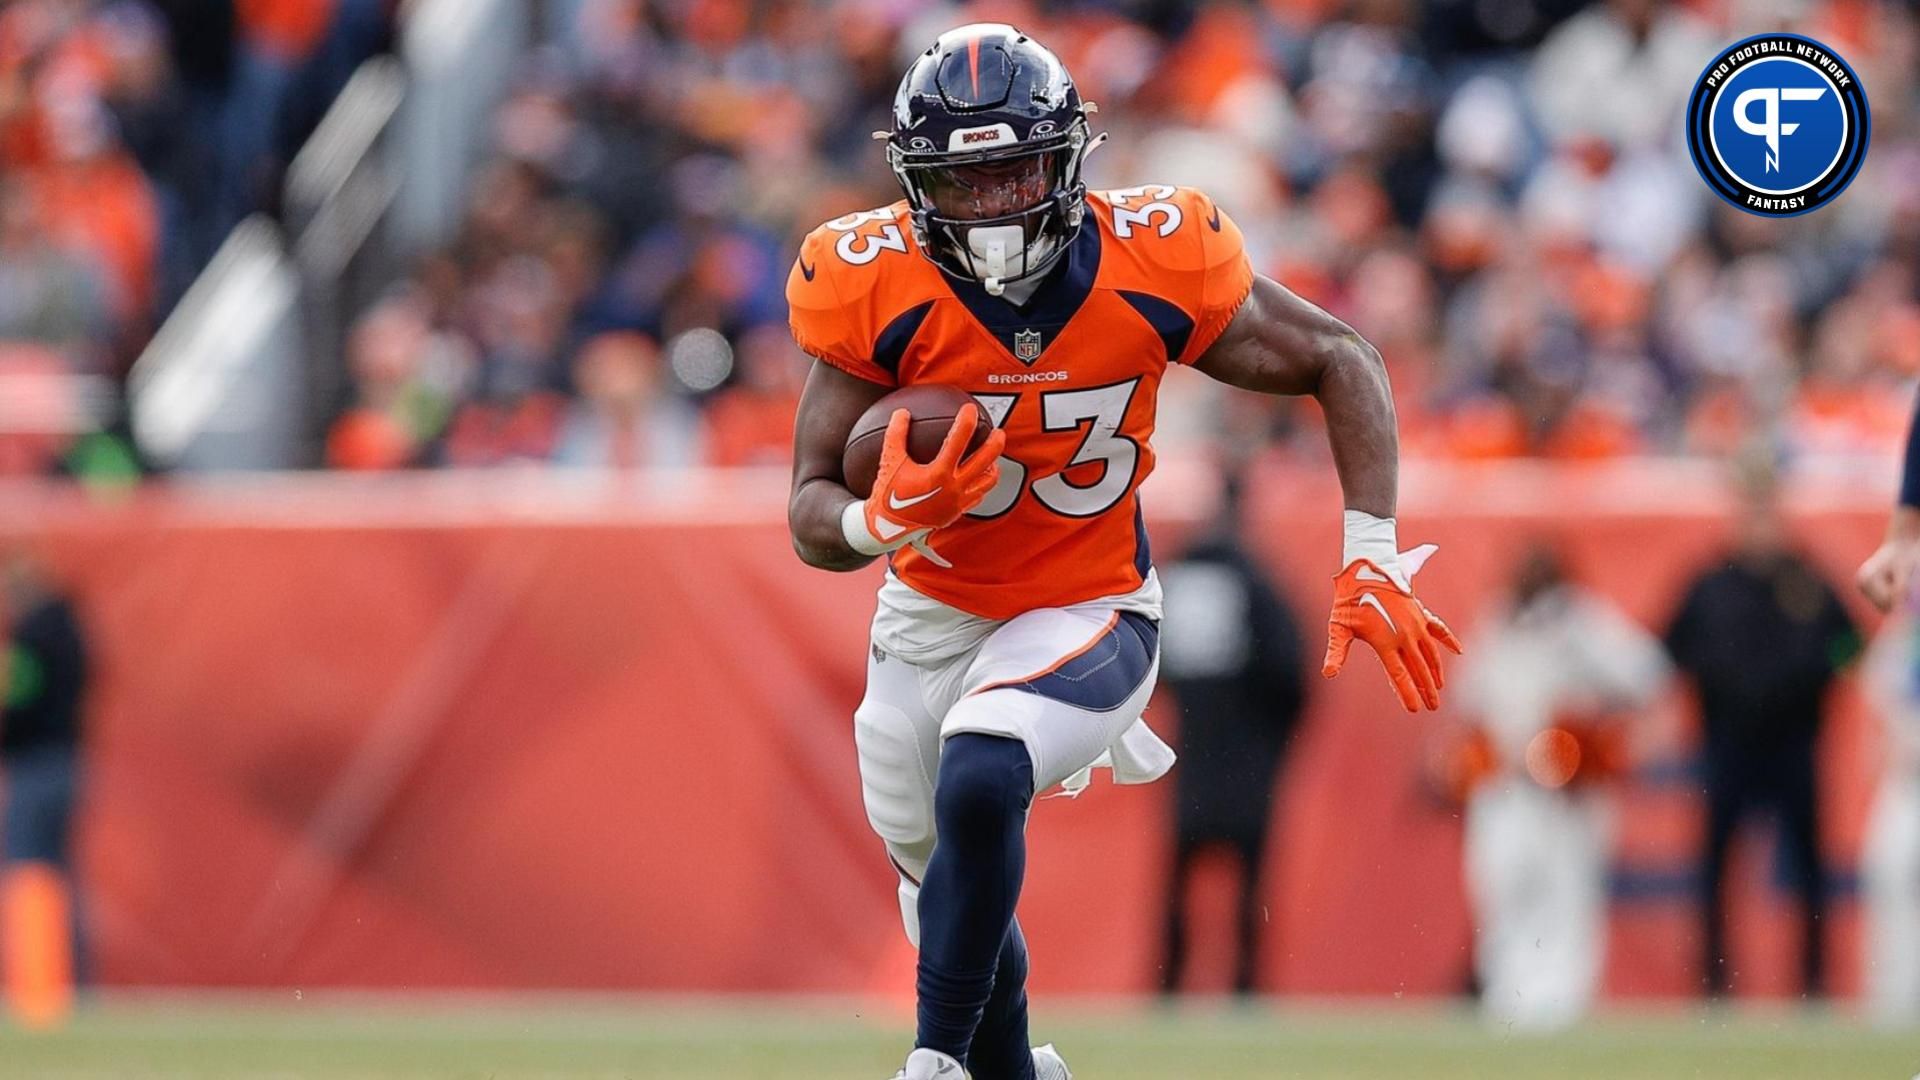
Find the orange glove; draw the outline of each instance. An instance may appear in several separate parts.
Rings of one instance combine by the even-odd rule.
[[[863,507],[867,529],[880,544],[889,548],[911,543],[937,562],[946,565],[922,544],[927,532],[950,525],[991,492],[999,477],[998,460],[1005,445],[1005,431],[996,428],[981,447],[965,458],[960,457],[977,424],[978,407],[970,403],[960,408],[938,454],[929,464],[919,464],[907,453],[907,436],[912,417],[905,409],[896,410],[890,419],[873,488]]]
[[[1435,641],[1457,654],[1463,650],[1451,630],[1411,593],[1411,578],[1437,548],[1426,544],[1399,555],[1407,582],[1404,586],[1369,560],[1356,558],[1335,579],[1336,596],[1329,622],[1328,644],[1323,665],[1323,676],[1330,678],[1338,674],[1346,660],[1352,642],[1357,636],[1377,652],[1404,707],[1411,712],[1438,708],[1444,677]]]

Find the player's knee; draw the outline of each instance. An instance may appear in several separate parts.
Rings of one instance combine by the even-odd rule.
[[[935,812],[942,838],[973,836],[1019,826],[1031,802],[1034,784],[1031,759],[1023,742],[999,736],[965,733],[948,738],[942,754],[935,796]]]
[[[931,784],[919,757],[918,734],[910,718],[903,711],[883,703],[866,701],[855,712],[855,734],[866,813],[871,827],[884,840],[910,849],[931,843],[933,832],[930,801]]]

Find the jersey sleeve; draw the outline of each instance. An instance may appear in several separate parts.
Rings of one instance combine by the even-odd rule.
[[[807,354],[853,376],[888,387],[898,385],[894,374],[872,361],[873,338],[865,317],[864,290],[848,290],[839,279],[843,269],[825,229],[817,229],[805,239],[786,286],[790,330],[797,345]]]
[[[1251,261],[1246,252],[1242,233],[1232,219],[1205,194],[1193,189],[1182,189],[1180,193],[1194,206],[1194,228],[1199,237],[1201,270],[1191,299],[1195,328],[1177,363],[1190,364],[1199,358],[1223,333],[1251,291],[1254,274]]]

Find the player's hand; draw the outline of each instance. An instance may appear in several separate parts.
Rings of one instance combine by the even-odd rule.
[[[917,531],[923,533],[950,525],[990,493],[999,478],[998,460],[1005,445],[1005,432],[996,428],[979,448],[965,458],[961,457],[978,422],[978,406],[968,403],[960,408],[938,454],[924,466],[912,459],[906,447],[911,417],[905,409],[894,411],[885,434],[874,486],[864,506],[867,528],[880,543],[890,544]]]
[[[1886,612],[1907,592],[1916,563],[1920,563],[1920,515],[1910,508],[1902,507],[1896,511],[1885,542],[1859,567],[1856,578],[1859,589],[1881,611]]]
[[[1413,595],[1410,588],[1412,577],[1438,547],[1424,544],[1399,556],[1405,584],[1388,575],[1368,559],[1354,560],[1335,578],[1336,596],[1330,620],[1323,675],[1331,679],[1344,666],[1352,641],[1357,637],[1375,649],[1403,706],[1410,712],[1437,708],[1444,679],[1437,643],[1458,655],[1463,649],[1451,630]]]

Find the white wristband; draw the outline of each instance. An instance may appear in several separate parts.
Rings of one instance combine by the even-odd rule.
[[[875,535],[866,525],[866,503],[854,499],[841,513],[841,536],[845,536],[849,548],[864,555],[884,555],[888,552],[896,552],[912,543],[923,532],[922,528],[904,528],[891,544]]]
[[[841,522],[844,539],[851,549],[862,555],[875,556],[885,554],[900,545],[887,545],[874,536],[866,524],[864,503],[857,499],[844,506]]]
[[[1406,584],[1401,572],[1397,540],[1396,520],[1392,518],[1380,518],[1362,511],[1346,509],[1343,516],[1344,532],[1343,567],[1363,559],[1372,563],[1405,589]]]

